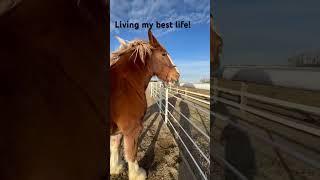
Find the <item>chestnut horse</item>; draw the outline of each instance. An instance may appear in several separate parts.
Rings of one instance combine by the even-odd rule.
[[[143,128],[143,118],[146,112],[147,106],[145,91],[151,78],[155,75],[164,82],[169,83],[178,80],[180,75],[177,69],[166,50],[157,40],[149,29],[148,34],[149,42],[141,40],[135,40],[128,43],[118,37],[121,45],[119,49],[111,54],[110,73],[110,86],[111,90],[110,103],[110,128],[111,132],[110,143],[110,149],[111,153],[110,158],[110,174],[119,174],[123,168],[123,164],[119,157],[119,147],[123,135],[124,137],[124,148],[125,158],[128,163],[129,172],[128,173],[130,180],[141,180],[146,179],[146,171],[138,166],[137,159],[138,138]]]

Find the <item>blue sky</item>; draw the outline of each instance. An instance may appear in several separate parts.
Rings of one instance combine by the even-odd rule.
[[[110,3],[111,8],[110,15],[110,52],[114,51],[119,45],[118,41],[114,38],[115,34],[126,40],[141,39],[147,40],[147,29],[141,28],[141,26],[138,30],[132,29],[125,29],[115,28],[115,21],[125,21],[142,23],[143,22],[174,22],[178,20],[183,21],[191,21],[191,28],[185,28],[181,29],[177,28],[159,29],[153,27],[152,31],[158,40],[167,50],[170,54],[173,60],[181,72],[181,82],[197,82],[203,78],[209,78],[210,74],[210,33],[209,29],[210,21],[210,0],[111,0]]]
[[[257,1],[251,0],[224,0],[222,1],[215,1],[215,16],[217,30],[222,36],[224,40],[224,46],[222,58],[222,64],[226,64],[239,65],[243,64],[258,65],[286,65],[288,57],[293,56],[302,52],[318,49],[320,49],[320,25],[319,21],[320,17],[320,0],[314,0],[303,1],[299,0],[261,0]]]

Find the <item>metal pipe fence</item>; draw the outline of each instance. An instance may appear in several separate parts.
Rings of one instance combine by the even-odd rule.
[[[169,102],[168,98],[173,98],[185,102],[189,106],[199,110],[210,117],[210,116],[218,119],[246,133],[256,139],[261,141],[270,146],[298,160],[310,165],[320,170],[320,162],[308,156],[302,152],[292,149],[288,145],[273,141],[253,131],[244,124],[236,123],[231,120],[229,116],[219,114],[204,108],[194,102],[194,101],[205,104],[210,105],[210,103],[219,102],[238,108],[243,111],[259,115],[268,119],[290,127],[290,128],[306,132],[315,136],[319,136],[319,128],[314,128],[306,127],[302,124],[297,124],[292,122],[286,121],[275,115],[272,116],[251,110],[254,109],[247,106],[247,98],[257,99],[265,102],[296,109],[305,110],[305,111],[316,115],[320,115],[319,108],[292,103],[281,100],[274,99],[252,94],[246,92],[246,88],[245,86],[239,91],[218,87],[216,82],[213,88],[214,92],[214,96],[210,98],[210,96],[185,90],[171,87],[166,87],[162,84],[154,81],[151,85],[151,95],[157,102],[160,113],[165,114],[164,119],[167,125],[170,125],[173,129],[178,138],[182,143],[184,147],[193,161],[203,179],[208,179],[208,174],[207,177],[199,165],[190,151],[190,149],[186,144],[179,134],[176,128],[174,127],[173,122],[177,123],[179,127],[188,138],[208,163],[210,166],[210,157],[207,157],[203,151],[198,147],[196,143],[187,133],[178,121],[168,109],[172,108],[182,117],[186,120],[206,139],[210,142],[210,136],[199,128],[196,124],[193,123],[191,119],[175,108],[173,104]],[[216,153],[212,153],[212,156],[242,180],[247,180],[247,177],[238,169],[220,155]],[[223,98],[216,94],[220,91],[240,96],[241,102],[237,103]],[[210,101],[206,101],[208,97]],[[196,95],[190,98],[191,95]],[[204,97],[202,99],[198,97]],[[163,105],[163,99],[165,103]],[[177,96],[178,93],[180,97]]]
[[[169,102],[169,98],[175,98],[188,104],[194,104],[194,102],[187,101],[186,99],[180,98],[176,96],[178,94],[186,98],[189,98],[197,102],[200,102],[205,104],[209,104],[209,102],[202,99],[195,97],[191,96],[183,93],[187,93],[199,96],[197,97],[210,98],[210,96],[199,93],[195,93],[188,91],[176,88],[169,86],[165,86],[161,83],[157,82],[150,82],[150,93],[151,97],[155,99],[157,104],[159,108],[159,112],[164,115],[164,119],[165,123],[168,127],[171,127],[174,133],[179,141],[182,145],[183,149],[191,159],[197,170],[201,178],[207,180],[210,174],[206,174],[204,168],[196,159],[197,159],[192,151],[190,146],[186,142],[187,139],[195,149],[205,161],[208,165],[207,172],[209,172],[210,162],[210,157],[208,153],[207,154],[200,148],[195,139],[194,139],[188,134],[186,129],[180,123],[174,115],[173,112],[168,111],[171,109],[175,111],[195,129],[208,141],[208,147],[210,142],[210,138],[208,134],[204,132],[201,128],[196,125],[190,117],[188,117],[179,110],[173,104]],[[210,114],[210,110],[202,108],[200,111],[204,111],[206,114]],[[200,106],[195,105],[191,106],[198,109],[201,108]],[[185,139],[180,135],[184,135],[186,137]],[[179,129],[180,133],[176,130]],[[208,119],[209,122],[209,116]]]
[[[285,101],[253,94],[247,92],[247,86],[245,83],[241,83],[241,91],[220,87],[218,85],[218,79],[214,78],[214,85],[212,88],[213,93],[213,97],[211,97],[211,103],[217,103],[217,102],[233,107],[238,108],[240,111],[250,113],[265,118],[270,121],[275,122],[296,130],[301,131],[305,133],[311,134],[315,137],[320,135],[320,128],[312,127],[299,123],[282,118],[280,114],[273,114],[259,110],[254,107],[249,107],[247,103],[247,99],[251,98],[252,99],[290,109],[294,109],[307,112],[311,114],[318,115],[320,114],[320,108]],[[229,115],[224,115],[211,111],[209,112],[213,117],[225,122],[229,125],[246,133],[255,139],[259,140],[272,147],[296,159],[317,169],[320,169],[320,162],[313,158],[300,151],[296,150],[285,144],[271,140],[259,134],[248,127],[244,124],[236,123],[231,119]],[[237,169],[233,166],[224,158],[213,152],[213,157],[218,160],[236,175],[237,175],[239,179],[247,179],[242,172]],[[241,97],[240,98],[240,102],[236,102],[219,96],[219,92],[222,92]]]

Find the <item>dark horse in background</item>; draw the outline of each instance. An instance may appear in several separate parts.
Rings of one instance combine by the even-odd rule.
[[[156,76],[167,83],[179,80],[179,73],[167,51],[157,40],[149,29],[148,33],[149,41],[137,40],[127,43],[119,37],[121,45],[119,49],[111,54],[110,75],[110,88],[111,92],[110,101],[110,129],[111,133],[110,142],[110,149],[111,153],[110,158],[110,174],[119,174],[123,168],[123,164],[119,157],[119,147],[123,135],[124,137],[124,148],[125,158],[128,163],[129,173],[128,171],[129,180],[142,180],[146,179],[146,174],[145,170],[139,167],[137,160],[138,138],[143,128],[143,118],[147,109],[147,104],[145,92],[151,77]]]
[[[106,122],[108,101],[107,77],[108,55],[106,51],[106,40],[109,36],[106,27],[106,0],[93,1],[89,0],[0,0],[0,153],[0,180],[96,180],[105,179],[107,173],[108,131]]]

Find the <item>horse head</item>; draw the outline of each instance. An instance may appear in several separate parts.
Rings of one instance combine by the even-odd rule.
[[[151,31],[150,28],[148,31],[149,43],[152,47],[152,51],[151,56],[149,62],[149,67],[154,75],[156,75],[158,78],[167,83],[178,81],[180,74],[177,68],[173,62],[169,54],[166,50],[158,41],[154,36]]]

